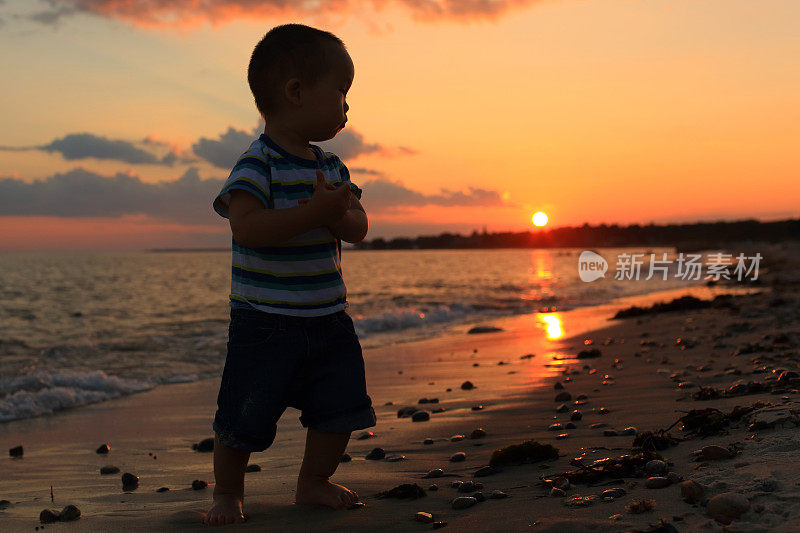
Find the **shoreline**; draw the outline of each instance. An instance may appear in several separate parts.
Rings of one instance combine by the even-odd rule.
[[[616,502],[577,510],[566,508],[561,499],[550,499],[539,486],[539,474],[569,468],[567,458],[586,450],[630,445],[630,438],[606,437],[589,427],[589,422],[635,425],[644,430],[670,426],[676,391],[667,377],[658,373],[650,357],[635,358],[641,328],[648,328],[650,339],[679,334],[686,318],[709,316],[717,321],[726,311],[713,309],[609,322],[611,304],[576,309],[559,314],[561,336],[547,341],[539,313],[487,320],[505,331],[467,336],[467,326],[441,337],[365,350],[369,386],[378,419],[373,438],[361,442],[355,433],[347,450],[354,460],[340,466],[333,480],[356,488],[367,507],[351,511],[303,508],[291,504],[294,481],[301,458],[304,434],[291,408],[280,421],[277,442],[269,449],[250,458],[264,469],[246,476],[245,507],[249,522],[235,527],[257,530],[275,526],[283,530],[322,531],[342,528],[365,530],[379,527],[412,531],[424,526],[413,521],[415,511],[426,511],[458,528],[494,532],[499,517],[513,530],[528,528],[534,521],[554,530],[577,531],[590,527],[613,531],[657,521],[654,516],[626,515]],[[213,482],[211,455],[191,451],[191,444],[209,436],[219,378],[176,384],[47,416],[4,423],[0,441],[7,448],[23,443],[26,455],[21,459],[6,458],[9,475],[0,480],[0,498],[13,502],[0,516],[10,532],[38,526],[38,512],[45,507],[60,508],[74,502],[84,515],[69,527],[77,531],[174,529],[188,531],[208,529],[198,522],[210,504],[211,490],[193,491],[189,486],[194,478]],[[402,483],[430,484],[419,475],[435,467],[464,480],[477,468],[486,464],[493,449],[530,438],[558,446],[566,455],[544,470],[538,465],[522,465],[485,479],[486,491],[505,490],[511,498],[487,501],[462,512],[449,509],[449,499],[461,495],[449,486],[450,477],[426,497],[415,501],[376,499],[376,493]],[[584,422],[563,441],[546,427],[563,416],[555,416],[552,385],[566,368],[577,370],[566,390],[589,395]],[[395,417],[397,409],[425,397],[438,397],[446,412],[433,414],[429,422],[416,423]],[[124,494],[117,475],[100,477],[97,469],[107,463],[141,476],[140,488]],[[581,361],[556,356],[578,353],[587,335],[603,353],[600,359]],[[376,445],[407,459],[396,462],[366,461],[363,456]],[[487,430],[485,439],[449,442],[449,435],[468,434],[479,426]],[[657,507],[659,518],[680,510],[685,504],[674,497]],[[467,451],[467,462],[451,463],[446,459],[456,451]],[[105,441],[113,448],[107,457],[95,455],[94,449]],[[664,301],[663,293],[651,293],[628,300]],[[614,385],[599,385],[604,373],[614,373]],[[605,336],[629,341],[602,346]],[[477,388],[461,391],[460,384],[469,379]],[[610,408],[609,416],[592,412],[602,405]],[[622,512],[625,520],[613,522],[607,516]],[[608,368],[616,357],[623,360],[622,368]],[[670,346],[669,357],[693,355],[692,351],[674,353]],[[49,502],[49,485],[54,484],[55,504]],[[597,369],[596,375],[581,369],[584,363]],[[764,293],[746,299],[766,302]],[[434,445],[421,444],[425,437],[435,438]],[[154,492],[161,485],[173,489],[165,493]],[[642,398],[635,406],[629,406],[629,398]],[[534,358],[519,359],[530,352]],[[692,291],[679,289],[678,296]]]

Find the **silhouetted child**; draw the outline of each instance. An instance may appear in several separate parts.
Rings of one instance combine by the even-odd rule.
[[[253,50],[247,76],[257,107],[266,122],[265,131],[238,160],[212,206],[218,214],[229,219],[232,235],[232,266],[229,341],[213,425],[215,433],[214,462],[215,479],[214,502],[204,522],[219,525],[246,520],[242,509],[245,470],[251,452],[266,450],[274,441],[277,421],[288,405],[303,411],[299,421],[307,428],[306,448],[297,483],[295,503],[344,509],[359,500],[356,492],[328,480],[337,467],[353,430],[375,426],[376,418],[366,387],[362,350],[349,314],[341,268],[341,240],[353,243],[364,240],[369,222],[359,200],[362,191],[350,182],[348,169],[336,155],[309,143],[332,139],[345,125],[348,106],[344,99],[354,77],[354,65],[342,41],[331,33],[298,24],[289,24],[272,28]]]

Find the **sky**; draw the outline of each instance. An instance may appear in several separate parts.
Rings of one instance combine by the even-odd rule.
[[[210,207],[236,159],[264,129],[245,78],[251,49],[272,26],[295,21],[333,32],[344,41],[356,67],[346,127],[334,139],[317,144],[340,155],[362,193],[370,228],[367,239],[436,234],[535,230],[530,217],[539,210],[548,213],[550,227],[590,224],[672,223],[753,218],[771,220],[800,216],[800,33],[800,3],[795,0],[159,0],[0,0],[0,68],[5,75],[0,103],[0,250],[141,250],[154,247],[222,247],[230,245],[229,223]]]

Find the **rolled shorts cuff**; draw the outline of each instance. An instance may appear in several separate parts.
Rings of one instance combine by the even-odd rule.
[[[370,405],[329,419],[313,420],[309,421],[308,417],[302,416],[300,420],[303,427],[309,427],[321,432],[328,433],[348,433],[356,430],[376,426],[376,416],[373,407]]]
[[[212,428],[216,436],[218,441],[228,447],[247,452],[261,452],[267,449],[274,442],[275,434],[270,438],[264,439],[258,439],[238,434],[226,427],[221,423],[216,420],[212,424]]]

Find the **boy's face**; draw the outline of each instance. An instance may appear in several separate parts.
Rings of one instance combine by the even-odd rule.
[[[332,139],[344,126],[347,119],[346,114],[349,108],[345,100],[347,92],[352,84],[354,75],[354,65],[348,53],[341,45],[331,44],[329,49],[330,71],[313,85],[304,96],[303,115],[309,141],[316,142]]]

